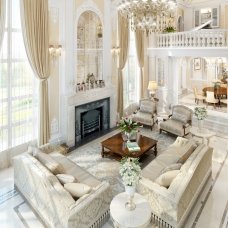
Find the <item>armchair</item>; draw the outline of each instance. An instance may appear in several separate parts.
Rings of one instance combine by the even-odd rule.
[[[157,101],[148,99],[141,99],[139,103],[139,110],[132,114],[132,118],[133,120],[142,124],[150,126],[152,131],[152,129],[156,121],[157,107]]]
[[[178,136],[185,136],[188,134],[189,134],[192,121],[192,119],[193,111],[187,107],[182,105],[174,105],[172,109],[172,113],[167,120],[165,118],[160,124],[160,133],[162,133],[162,131],[168,132]]]

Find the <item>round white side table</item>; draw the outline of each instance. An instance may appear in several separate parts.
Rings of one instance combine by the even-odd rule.
[[[194,127],[194,126],[190,128],[190,132],[192,135],[203,139],[203,143],[206,143],[204,144],[209,145],[209,141],[211,137],[215,135],[215,133],[208,130],[209,129],[202,128],[202,132],[201,130],[200,132],[198,127]]]
[[[128,194],[124,192],[123,192],[114,197],[110,205],[110,214],[114,224],[115,228],[146,228],[150,224],[151,218],[151,209],[149,204],[144,197],[137,193],[134,194],[134,200],[133,200],[136,205],[135,209],[131,211],[129,211],[125,208],[125,204],[128,200]]]

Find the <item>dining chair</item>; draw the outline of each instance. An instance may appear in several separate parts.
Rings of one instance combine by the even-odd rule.
[[[207,105],[208,107],[208,103],[212,103],[214,106],[215,109],[215,104],[218,104],[219,103],[219,99],[216,99],[214,96],[214,92],[208,91],[206,91],[206,99]]]
[[[206,97],[200,94],[199,93],[197,90],[197,88],[194,88],[195,104],[196,102],[198,104],[201,99],[203,102],[204,102],[206,98]]]

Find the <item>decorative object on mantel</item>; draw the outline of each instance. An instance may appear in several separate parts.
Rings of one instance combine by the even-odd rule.
[[[137,184],[140,178],[141,169],[139,161],[139,158],[132,158],[124,157],[126,158],[122,158],[121,161],[120,171],[119,171],[122,178],[123,182],[125,186],[125,190],[126,192],[129,196],[128,202],[125,205],[126,209],[132,211],[130,210],[134,210],[136,207],[135,203],[133,201],[135,190]]]
[[[133,118],[123,117],[119,122],[117,125],[123,133],[124,135],[123,134],[123,139],[127,138],[127,142],[130,142],[131,135],[132,133],[136,133],[138,128],[143,126],[141,126],[141,125],[133,120],[131,119]]]
[[[79,92],[85,91],[98,88],[102,88],[105,87],[105,81],[103,80],[95,80],[95,77],[93,81],[92,79],[91,81],[87,79],[85,83],[84,81],[81,83],[77,83],[76,88],[76,93]]]
[[[130,20],[132,30],[135,31],[138,29],[145,31],[148,36],[149,33],[156,32],[162,32],[170,23],[175,12],[176,6],[176,1],[174,0],[156,0],[138,1],[122,0],[117,3],[117,5],[118,9],[122,15]]]
[[[203,121],[207,116],[207,111],[206,107],[202,107],[198,106],[200,107],[195,107],[194,111],[194,115],[195,115],[198,121],[198,131],[201,132],[203,131]]]

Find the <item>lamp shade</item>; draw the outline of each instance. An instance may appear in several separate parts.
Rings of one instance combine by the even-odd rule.
[[[157,82],[155,81],[149,81],[148,88],[148,90],[153,91],[157,90]]]

